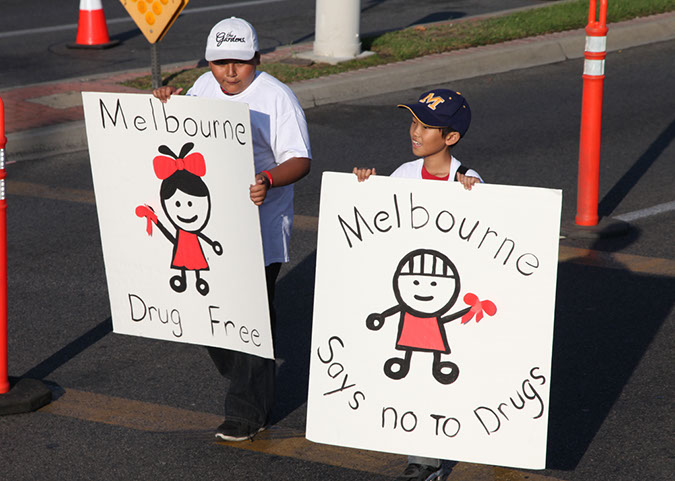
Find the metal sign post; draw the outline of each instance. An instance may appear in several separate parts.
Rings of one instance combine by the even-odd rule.
[[[178,17],[190,0],[146,0],[142,1],[130,0],[120,0],[120,1],[146,38],[150,44],[152,84],[153,89],[158,88],[162,85],[161,68],[159,57],[159,46],[158,44]]]
[[[159,47],[157,43],[153,43],[150,45],[151,59],[151,65],[152,87],[154,90],[162,86],[161,66],[160,59],[159,51]]]

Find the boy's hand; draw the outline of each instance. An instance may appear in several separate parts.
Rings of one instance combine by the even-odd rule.
[[[463,174],[459,173],[457,173],[457,181],[461,183],[464,187],[467,190],[471,190],[473,186],[474,185],[481,182],[479,178],[471,176],[467,176]]]
[[[182,92],[183,88],[178,88],[171,86],[163,86],[153,90],[153,96],[159,99],[162,103],[166,103],[167,100],[174,94],[178,95]]]
[[[360,168],[354,167],[353,172],[357,177],[359,182],[362,182],[369,178],[372,175],[376,175],[376,169],[374,168]]]
[[[258,173],[255,178],[256,182],[250,186],[250,197],[252,201],[256,206],[260,206],[266,198],[266,194],[271,186],[268,177],[262,173]]]

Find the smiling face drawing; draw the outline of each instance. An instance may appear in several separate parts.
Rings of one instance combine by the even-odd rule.
[[[398,289],[400,293],[401,302],[413,310],[424,314],[433,315],[444,310],[448,303],[449,297],[454,293],[456,284],[454,278],[443,278],[435,276],[409,274],[407,275],[400,275],[398,279]]]
[[[409,313],[421,317],[428,317],[437,316],[447,311],[455,302],[460,292],[460,283],[458,271],[448,257],[437,251],[425,249],[419,249],[408,254],[400,261],[393,282],[394,293],[399,303],[404,306]]]
[[[179,189],[177,189],[172,196],[163,201],[165,212],[172,223],[177,227],[188,232],[197,232],[203,229],[208,221],[210,212],[210,200],[209,196],[201,197],[188,194]]]
[[[210,195],[207,187],[201,178],[185,170],[181,170],[174,173],[168,178],[163,181],[160,191],[162,206],[168,218],[175,227],[182,230],[195,233],[201,231],[209,221],[211,206]]]

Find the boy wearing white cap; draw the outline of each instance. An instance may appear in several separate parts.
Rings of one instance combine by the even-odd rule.
[[[243,19],[232,17],[216,24],[209,33],[204,57],[209,63],[210,71],[199,77],[186,95],[244,102],[249,105],[256,176],[254,184],[250,186],[250,198],[259,208],[266,272],[267,287],[273,335],[275,330],[274,287],[282,263],[289,260],[288,249],[293,218],[293,183],[305,176],[310,170],[311,156],[306,120],[297,98],[287,86],[267,73],[257,71],[260,59],[257,35],[253,27]],[[225,420],[218,428],[216,437],[228,441],[241,441],[252,437],[267,426],[274,398],[275,372],[275,361],[243,353],[223,349],[209,348],[209,353],[222,376],[229,380],[229,388],[225,398]],[[153,95],[164,102],[182,90],[171,86],[163,86],[153,91]]]
[[[483,180],[477,172],[464,166],[451,154],[451,150],[467,132],[471,119],[471,112],[468,103],[461,93],[445,89],[434,89],[421,94],[417,102],[410,104],[399,104],[398,107],[408,109],[412,115],[412,119],[409,133],[413,153],[420,158],[400,165],[390,176],[394,177],[411,178],[441,181],[458,181],[468,190]],[[428,481],[445,479],[455,463],[451,461],[413,456],[408,456],[408,465],[403,474],[395,481]],[[363,181],[376,173],[375,168],[359,168],[355,167],[352,172],[357,175],[359,181]],[[442,364],[453,364],[434,361],[434,376],[439,382],[443,382]],[[393,360],[390,363],[410,361],[409,355],[412,351],[408,349],[405,359]],[[447,340],[441,336],[443,350],[447,349]],[[457,371],[451,371],[449,382],[457,375]],[[409,348],[411,343],[407,343],[403,348]]]

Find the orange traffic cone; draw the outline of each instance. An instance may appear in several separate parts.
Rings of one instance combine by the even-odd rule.
[[[78,31],[75,44],[68,44],[68,48],[89,48],[102,49],[111,47],[118,44],[120,40],[110,40],[108,32],[104,13],[101,0],[80,0]]]

